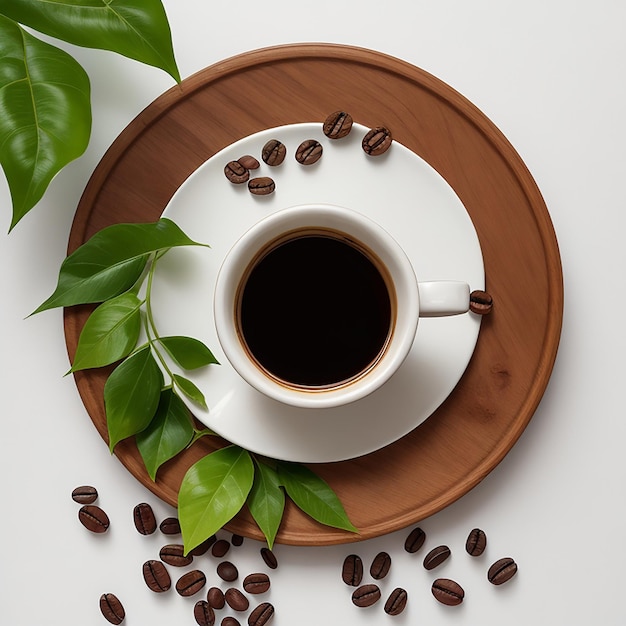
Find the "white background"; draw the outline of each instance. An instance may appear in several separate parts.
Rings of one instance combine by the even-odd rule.
[[[182,77],[233,54],[275,44],[316,41],[358,45],[396,56],[430,72],[464,94],[500,128],[525,160],[546,200],[560,244],[566,295],[561,346],[549,387],[527,430],[502,463],[476,488],[450,507],[421,523],[428,536],[427,546],[448,543],[454,556],[434,574],[454,578],[466,588],[466,601],[459,607],[440,606],[429,593],[434,575],[423,570],[420,554],[411,556],[401,548],[408,530],[355,545],[318,548],[276,546],[279,563],[268,598],[276,607],[276,626],[328,624],[477,624],[626,625],[623,562],[626,557],[624,365],[624,253],[626,141],[626,6],[622,0],[525,0],[358,1],[298,3],[276,0],[263,6],[255,2],[219,3],[194,0],[165,0]],[[163,72],[108,53],[69,47],[93,79],[94,129],[88,152],[56,177],[44,200],[8,235],[0,237],[1,406],[0,623],[9,626],[106,624],[98,609],[98,596],[112,590],[124,601],[129,626],[193,624],[192,607],[197,598],[151,594],[141,578],[141,563],[157,554],[164,538],[139,536],[131,523],[132,506],[147,499],[161,518],[173,512],[139,484],[108,451],[87,416],[71,377],[62,377],[68,366],[60,310],[24,319],[51,292],[63,257],[76,205],[93,169],[116,136],[140,111],[173,83]],[[365,611],[354,607],[339,574],[344,555],[356,550],[367,566],[378,550],[388,550],[394,562],[383,593],[400,584],[409,591],[409,605],[401,617],[384,615],[381,604]],[[93,536],[79,525],[70,491],[81,483],[96,485],[113,525],[107,536]],[[484,574],[489,564],[501,556],[513,556],[519,564],[519,575],[502,588],[489,585]],[[488,532],[489,544],[483,559],[471,559],[463,551],[466,533],[476,525]],[[243,573],[262,568],[257,543],[248,539],[231,557]],[[6,233],[10,222],[10,197],[3,177],[0,181],[0,220]],[[206,572],[215,565],[205,556]]]

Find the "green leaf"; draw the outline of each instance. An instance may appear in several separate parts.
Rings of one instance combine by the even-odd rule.
[[[285,501],[285,496],[277,472],[266,464],[255,460],[256,471],[252,488],[247,499],[247,504],[254,519],[267,540],[268,546],[271,550],[283,516]]]
[[[88,76],[79,64],[67,53],[34,37],[10,19],[0,14],[0,161],[8,182],[12,198],[13,214],[10,229],[14,227],[42,197],[53,177],[67,164],[81,155],[88,145],[91,129],[90,85]],[[7,13],[5,6],[13,7],[18,0],[0,0],[0,13]]]
[[[357,528],[351,523],[338,497],[327,483],[306,466],[295,463],[285,462],[278,462],[278,469],[279,478],[286,490],[288,495],[300,509],[317,521],[325,525],[353,532],[358,532]]]
[[[160,401],[155,415],[149,426],[136,435],[136,443],[150,477],[154,482],[158,470],[160,466],[183,450],[193,438],[194,432],[189,413],[185,405],[171,389],[166,389],[161,392]]]
[[[208,347],[203,343],[196,339],[184,336],[169,336],[159,338],[159,340],[167,352],[180,367],[187,370],[191,370],[203,367],[210,364],[218,364],[217,360]]]
[[[180,487],[178,499],[178,513],[186,554],[215,533],[238,513],[244,504],[252,486],[254,474],[254,466],[250,455],[245,449],[232,445],[210,453],[191,466],[185,475]]]
[[[173,374],[173,379],[178,388],[189,398],[194,402],[206,410],[208,409],[204,395],[200,390],[193,382],[186,378],[176,374]]]
[[[36,313],[56,307],[98,302],[109,299],[129,289],[138,279],[144,269],[150,253],[175,247],[191,245],[204,245],[192,241],[173,221],[162,217],[159,221],[152,223],[128,224],[116,224],[100,230],[65,259],[61,266],[57,286],[53,294],[33,312]]]
[[[163,383],[163,375],[148,346],[131,355],[115,368],[105,383],[104,392],[105,407],[109,434],[109,446],[112,451],[118,442],[141,431],[149,425],[155,414],[160,398],[160,394]]]
[[[140,309],[142,302],[135,293],[127,292],[105,302],[95,309],[87,320],[81,332],[78,343],[71,372],[89,368],[103,367],[129,355],[136,345],[140,334],[141,320]]]
[[[0,0],[0,13],[43,33],[79,46],[109,50],[149,65],[163,69],[180,83],[180,76],[174,57],[170,27],[161,0]]]

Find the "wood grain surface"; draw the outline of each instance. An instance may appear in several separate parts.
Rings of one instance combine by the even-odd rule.
[[[487,289],[495,301],[493,312],[484,318],[475,352],[464,376],[448,399],[429,419],[402,439],[384,449],[355,460],[311,466],[336,490],[360,535],[355,535],[319,525],[288,504],[277,542],[310,545],[336,544],[374,537],[409,526],[442,509],[472,489],[502,460],[528,424],[547,386],[557,352],[561,328],[563,304],[562,272],[557,242],[545,203],[526,165],[499,130],[461,94],[428,73],[398,59],[369,50],[330,44],[296,44],[257,50],[220,62],[186,79],[153,102],[121,133],[97,166],[77,208],[68,247],[70,253],[101,228],[119,222],[155,222],[180,184],[209,157],[238,139],[264,129],[292,123],[322,121],[332,111],[343,108],[364,126],[386,125],[397,139],[432,165],[454,188],[473,220],[483,251]],[[222,444],[206,437],[161,469],[156,484],[149,479],[133,442],[127,440],[116,447],[116,454],[129,471],[158,497],[175,506],[181,478],[192,463]],[[76,372],[75,381],[87,411],[103,439],[107,439],[102,390],[107,370]],[[90,307],[67,308],[64,319],[67,347],[71,359]],[[249,515],[243,511],[228,526],[228,530],[262,540],[262,536]]]

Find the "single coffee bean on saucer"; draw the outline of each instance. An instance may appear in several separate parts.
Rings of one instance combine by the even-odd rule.
[[[112,593],[105,593],[100,597],[99,604],[102,615],[112,624],[117,625],[121,624],[125,618],[125,611],[123,606],[119,599]]]
[[[476,290],[471,292],[470,297],[470,303],[469,307],[471,312],[481,315],[485,315],[491,312],[493,305],[493,298],[485,291]]]
[[[272,139],[265,144],[262,149],[262,159],[267,165],[274,166],[278,166],[284,161],[286,154],[286,148],[284,144],[278,140]]]
[[[238,161],[229,161],[224,168],[224,174],[229,181],[234,184],[241,184],[246,182],[249,180],[250,174],[249,170]]]
[[[110,526],[110,522],[108,517],[104,510],[97,506],[98,505],[85,505],[80,508],[78,515],[80,521],[89,531],[100,534],[106,532]]]
[[[263,560],[268,567],[275,570],[278,566],[278,562],[276,557],[272,550],[266,547],[262,547],[260,551],[261,556]]]
[[[150,590],[156,593],[161,593],[170,589],[171,585],[171,579],[167,570],[161,561],[152,559],[145,562],[142,569],[144,580]]]
[[[342,580],[347,585],[357,587],[361,584],[363,575],[363,564],[361,558],[355,554],[351,554],[346,556],[343,563],[342,572]]]
[[[376,584],[370,583],[369,584],[365,584],[355,589],[352,595],[352,603],[359,607],[368,607],[378,602],[381,596],[380,588]]]
[[[405,541],[404,548],[406,552],[410,553],[414,553],[418,551],[422,547],[424,543],[426,538],[426,534],[420,527],[416,527],[410,532]]]
[[[200,626],[214,626],[215,622],[215,612],[208,602],[204,600],[199,600],[194,606],[194,616],[196,623]]]
[[[225,607],[225,599],[224,592],[218,587],[212,586],[208,591],[207,596],[207,600],[211,606],[215,609],[220,610]]]
[[[193,560],[193,556],[190,554],[184,555],[184,546],[181,544],[167,544],[160,549],[159,556],[161,560],[169,565],[177,567],[182,567],[191,564]]]
[[[470,532],[467,538],[465,547],[468,554],[475,557],[482,555],[487,545],[487,540],[485,532],[478,528],[473,528]]]
[[[353,119],[351,115],[343,111],[335,111],[327,117],[323,124],[323,133],[330,139],[339,139],[348,135],[351,130],[353,123]]]
[[[182,596],[186,597],[191,596],[200,591],[206,583],[206,579],[205,574],[201,571],[196,569],[183,574],[178,580],[176,584],[176,591]]]
[[[384,606],[385,613],[395,616],[403,612],[406,606],[408,596],[406,590],[398,587],[393,590],[389,596]]]
[[[487,576],[489,582],[495,585],[500,585],[510,580],[518,571],[518,567],[515,561],[510,557],[505,557],[497,561],[489,568]]]
[[[242,586],[247,593],[255,595],[264,593],[268,591],[271,583],[268,575],[264,573],[251,573],[244,578]]]
[[[450,547],[443,545],[437,547],[432,549],[425,557],[423,563],[424,569],[431,570],[437,567],[450,557],[451,554]]]
[[[230,582],[235,581],[238,577],[238,569],[232,562],[228,561],[223,561],[218,564],[217,569],[217,573],[220,578],[225,581]]]
[[[302,142],[298,147],[295,154],[296,161],[303,165],[311,165],[317,162],[321,158],[323,151],[322,145],[316,140],[312,139],[309,139]]]
[[[77,487],[72,491],[72,499],[76,502],[80,504],[91,504],[95,502],[98,497],[98,493],[95,487],[85,485]]]
[[[268,602],[263,602],[254,609],[251,612],[248,617],[248,626],[263,626],[270,622],[275,612],[274,606]]]
[[[213,544],[211,548],[211,552],[214,557],[221,558],[227,554],[230,549],[231,545],[229,541],[224,539],[219,539]]]
[[[217,539],[216,535],[212,535],[203,542],[191,550],[189,551],[189,555],[193,557],[205,555],[204,554],[216,543]]]
[[[248,180],[248,188],[251,194],[262,196],[272,194],[275,190],[275,184],[272,178],[268,177],[258,177]]]
[[[152,507],[147,503],[140,503],[134,507],[133,514],[134,525],[139,533],[143,535],[151,535],[156,531],[157,523]]]
[[[228,588],[225,593],[225,600],[229,607],[236,611],[242,612],[247,610],[249,607],[249,601],[247,597],[238,589],[234,587]]]
[[[238,547],[242,545],[244,541],[244,537],[238,534],[233,534],[231,538],[231,544],[234,546]]]
[[[389,554],[383,551],[377,554],[374,559],[370,567],[370,574],[375,580],[379,580],[384,578],[388,573],[390,569],[391,565],[391,558]]]
[[[223,618],[221,622],[221,626],[241,626],[241,624],[235,617],[231,616],[227,616]]]
[[[245,155],[236,160],[239,164],[248,170],[254,170],[259,168],[260,164],[258,160],[253,156],[249,155]]]
[[[167,535],[171,535],[180,534],[181,532],[180,524],[178,518],[174,517],[165,518],[160,524],[159,528],[162,533]]]
[[[370,156],[379,156],[386,152],[390,147],[392,143],[392,136],[390,130],[385,127],[380,126],[372,129],[366,133],[362,141],[362,147],[366,154]]]
[[[448,606],[455,606],[461,604],[463,601],[465,593],[463,589],[459,584],[452,580],[444,578],[438,578],[433,583],[431,589],[433,596],[441,603]]]

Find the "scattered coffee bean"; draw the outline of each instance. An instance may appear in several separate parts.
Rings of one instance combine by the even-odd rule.
[[[244,578],[243,583],[243,587],[246,592],[250,594],[261,594],[267,592],[270,587],[270,579],[268,575],[264,573],[251,573]]]
[[[248,187],[249,191],[253,194],[262,196],[272,194],[275,190],[275,184],[273,180],[269,177],[256,177],[258,178],[253,178],[248,181]]]
[[[274,606],[270,602],[265,602],[260,604],[252,611],[248,617],[248,626],[263,626],[270,622],[275,612]]]
[[[159,556],[161,560],[169,565],[177,567],[182,567],[191,564],[193,560],[193,556],[184,554],[184,546],[180,544],[169,544],[162,547],[159,553]]]
[[[391,145],[392,141],[392,136],[390,130],[382,126],[374,128],[367,132],[362,141],[362,147],[366,154],[373,156],[377,156],[381,155],[387,151]]]
[[[286,154],[286,148],[284,144],[278,140],[272,139],[265,144],[262,149],[262,158],[265,163],[271,166],[278,166],[284,161]]]
[[[260,164],[258,160],[253,156],[249,155],[244,155],[237,160],[238,163],[248,170],[254,170],[259,168]]]
[[[478,528],[474,528],[469,534],[467,538],[465,547],[468,554],[475,557],[482,555],[486,547],[487,541],[486,535],[484,531]]]
[[[196,569],[188,572],[179,578],[176,584],[176,590],[180,595],[185,597],[192,596],[203,588],[206,583],[206,579],[205,574],[201,571]]]
[[[78,515],[80,522],[90,531],[96,533],[103,533],[107,531],[110,525],[110,522],[108,517],[104,510],[95,505],[84,505],[79,510]]]
[[[342,571],[342,579],[346,585],[357,587],[361,584],[363,575],[363,564],[361,558],[355,554],[349,554],[344,560]]]
[[[250,176],[249,170],[238,161],[229,161],[224,168],[224,174],[229,181],[234,184],[241,184],[247,182]]]
[[[194,607],[194,617],[198,626],[214,626],[215,622],[215,612],[208,602],[204,600],[199,600]]]
[[[219,563],[217,567],[217,573],[220,578],[225,581],[230,582],[235,581],[238,577],[238,569],[232,562],[228,561],[224,561]]]
[[[432,549],[425,557],[423,563],[424,569],[431,570],[437,567],[450,557],[451,552],[448,546],[442,545]]]
[[[180,534],[181,532],[180,524],[178,518],[174,517],[165,518],[160,524],[159,528],[162,533],[167,535],[171,535]]]
[[[388,573],[390,569],[391,565],[391,558],[388,553],[383,551],[377,554],[374,559],[370,567],[370,574],[375,580],[379,580],[384,578]]]
[[[220,588],[216,587],[211,587],[207,594],[207,600],[212,607],[219,610],[225,607],[225,599],[224,592]]]
[[[213,556],[220,558],[226,555],[230,549],[230,542],[224,539],[220,539],[215,542],[211,548],[211,552]]]
[[[147,586],[152,591],[156,593],[161,593],[170,589],[171,585],[171,579],[167,570],[161,561],[157,560],[148,560],[143,565],[143,576]]]
[[[497,561],[489,568],[487,576],[489,582],[495,585],[499,585],[508,581],[517,573],[518,567],[515,561],[510,557],[505,557]]]
[[[124,621],[125,617],[125,610],[119,599],[112,593],[105,593],[100,598],[99,603],[100,609],[103,615],[111,624],[118,625]]]
[[[152,507],[147,503],[140,503],[134,507],[133,514],[133,518],[135,526],[138,532],[143,535],[149,535],[155,533],[157,526],[157,522]]]
[[[445,605],[452,606],[458,605],[462,603],[465,595],[463,588],[459,584],[452,580],[443,578],[438,578],[433,583],[431,589],[433,596],[441,603]]]
[[[410,532],[405,541],[404,548],[407,552],[411,553],[415,553],[422,547],[424,543],[426,538],[426,534],[420,527],[416,527]]]
[[[395,616],[403,612],[406,606],[408,597],[406,590],[399,588],[395,588],[391,593],[384,606],[385,613]]]
[[[239,589],[233,587],[226,590],[225,594],[225,600],[229,607],[236,611],[240,612],[245,611],[249,608],[249,601],[247,598]]]
[[[352,597],[352,603],[359,607],[369,607],[376,603],[380,599],[381,595],[380,589],[376,584],[370,583],[361,586],[354,590]]]
[[[212,535],[200,544],[191,550],[190,549],[189,555],[193,557],[200,556],[204,555],[209,549],[217,540],[217,537],[214,535]]]
[[[493,307],[493,298],[485,291],[476,290],[471,292],[470,297],[470,303],[469,307],[472,312],[480,315],[484,315],[490,313]]]
[[[232,534],[231,541],[232,545],[238,547],[242,545],[244,541],[244,537],[240,535],[236,534]]]
[[[262,547],[260,551],[261,556],[263,560],[268,567],[275,570],[278,566],[278,562],[275,555],[272,550],[266,547]]]
[[[241,626],[240,622],[234,617],[232,616],[227,616],[223,618],[221,622],[221,626]]]
[[[323,124],[323,131],[326,136],[331,139],[339,139],[348,135],[353,125],[353,119],[351,115],[343,111],[336,111],[328,116]]]
[[[316,140],[312,139],[309,139],[302,142],[297,148],[295,156],[297,162],[303,165],[311,165],[317,162],[321,158],[323,151],[322,145]]]
[[[81,486],[75,488],[72,492],[72,499],[76,502],[82,504],[91,504],[96,501],[98,497],[98,493],[95,487],[89,486]]]

